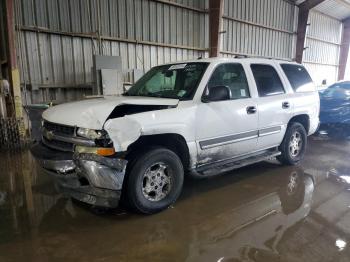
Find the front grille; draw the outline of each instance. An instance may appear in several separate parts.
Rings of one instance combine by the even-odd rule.
[[[47,131],[51,131],[55,134],[59,135],[74,136],[75,132],[75,127],[71,126],[62,125],[49,122],[45,121],[44,123],[44,127]]]
[[[65,151],[72,152],[74,149],[74,145],[75,144],[66,142],[55,140],[49,140],[44,137],[43,138],[43,143],[47,146],[53,149],[59,150],[61,151]]]
[[[70,137],[74,137],[75,135],[75,127],[53,123],[46,121],[45,120],[43,126],[46,131],[58,136]],[[44,135],[43,138],[43,143],[50,148],[62,151],[67,151],[71,152],[74,151],[74,144],[72,143],[61,141],[54,139],[50,139]]]

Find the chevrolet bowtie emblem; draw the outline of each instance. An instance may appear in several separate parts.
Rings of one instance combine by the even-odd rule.
[[[54,137],[54,135],[52,131],[46,131],[46,134],[45,135],[48,140],[52,140]]]

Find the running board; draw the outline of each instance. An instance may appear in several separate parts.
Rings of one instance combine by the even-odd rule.
[[[277,151],[273,150],[275,151],[265,151],[262,153],[253,155],[249,157],[242,158],[231,160],[230,162],[220,163],[211,164],[210,166],[206,166],[200,167],[195,170],[195,172],[199,176],[204,177],[213,176],[222,173],[226,172],[256,163],[263,161],[270,160],[274,159],[277,156],[281,155],[281,151]]]

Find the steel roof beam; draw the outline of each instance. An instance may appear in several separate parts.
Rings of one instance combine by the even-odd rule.
[[[303,58],[303,54],[305,47],[306,31],[307,31],[309,11],[316,6],[326,0],[307,0],[297,6],[299,7],[297,34],[296,52],[295,57],[296,62],[301,63],[302,63]]]
[[[308,10],[309,10],[315,7],[321,3],[325,1],[326,0],[307,0],[298,5],[299,9]]]
[[[209,0],[209,52],[209,56],[211,57],[215,57],[219,56],[220,50],[220,32],[222,24],[223,8],[223,0]]]

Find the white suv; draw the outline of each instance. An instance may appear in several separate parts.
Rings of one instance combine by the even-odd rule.
[[[43,113],[43,140],[32,147],[32,152],[46,171],[55,177],[58,185],[71,197],[96,206],[117,207],[121,198],[134,209],[143,213],[154,213],[166,208],[176,200],[180,194],[186,173],[197,177],[208,177],[246,165],[276,157],[282,164],[294,165],[304,157],[308,136],[315,132],[319,123],[319,96],[309,75],[302,65],[289,62],[266,59],[240,58],[231,59],[215,58],[197,60],[158,66],[153,68],[123,95],[97,98],[52,107]]]

